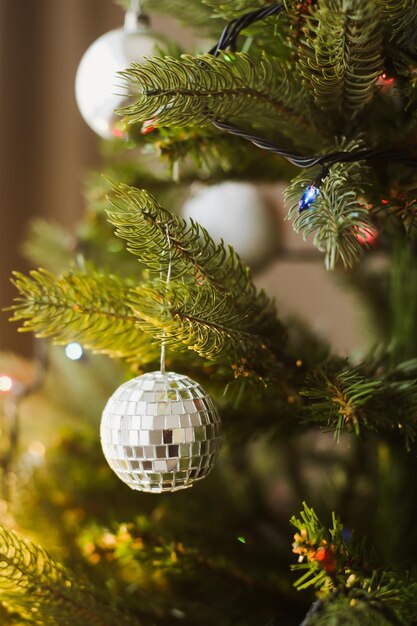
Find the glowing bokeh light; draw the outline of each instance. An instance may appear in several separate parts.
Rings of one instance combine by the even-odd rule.
[[[355,236],[358,241],[361,245],[372,245],[378,237],[378,232],[374,229],[368,226],[364,226],[356,228]]]
[[[65,351],[67,357],[72,360],[79,360],[83,355],[83,350],[80,344],[73,342],[66,346]]]
[[[7,392],[11,390],[13,385],[13,381],[10,377],[6,375],[2,375],[1,377],[0,375],[0,392]]]

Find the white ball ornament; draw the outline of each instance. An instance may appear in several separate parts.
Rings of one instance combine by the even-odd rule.
[[[190,487],[210,472],[221,445],[221,420],[211,397],[203,391],[200,385],[186,376],[171,372],[155,371],[135,378],[121,385],[109,399],[103,413],[101,423],[101,441],[104,455],[111,468],[124,483],[134,490],[157,493],[176,491]]]
[[[279,225],[274,211],[267,203],[256,185],[249,183],[227,181],[209,186],[200,186],[197,190],[184,204],[182,214],[186,220],[190,218],[205,227],[215,241],[224,240],[225,244],[231,244],[244,262],[253,267],[259,267],[272,258],[279,248]]]
[[[152,54],[155,43],[155,38],[149,35],[144,16],[130,10],[126,15],[124,27],[108,32],[97,39],[87,50],[81,60],[76,74],[75,93],[78,107],[82,116],[91,129],[104,139],[110,139],[114,137],[122,137],[124,133],[121,124],[121,117],[115,114],[115,110],[127,105],[127,96],[126,89],[121,84],[121,79],[117,73],[129,67],[132,62],[142,63],[144,57]]]

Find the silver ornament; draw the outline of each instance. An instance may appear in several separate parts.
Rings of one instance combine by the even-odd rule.
[[[87,50],[82,58],[77,71],[75,85],[76,101],[81,114],[88,125],[100,136],[105,139],[124,136],[124,132],[120,125],[122,119],[113,111],[128,104],[126,89],[121,86],[122,79],[116,73],[125,69],[133,62],[141,63],[144,57],[152,54],[155,44],[155,38],[149,35],[146,25],[140,20],[141,16],[129,11],[126,15],[124,28],[120,28],[109,32],[98,38]]]
[[[261,267],[271,260],[280,248],[280,225],[275,212],[257,186],[246,182],[225,181],[214,185],[194,185],[194,192],[186,201],[182,210],[182,216],[187,220],[192,219],[205,227],[213,239],[218,243],[221,239],[227,244],[231,244],[243,261],[253,267]]]
[[[135,378],[121,385],[109,399],[103,413],[101,423],[101,442],[105,458],[116,475],[131,488],[136,490],[158,493],[166,491],[170,492],[191,487],[193,483],[205,477],[211,469],[221,445],[221,424],[219,415],[210,396],[206,394],[200,385],[186,376],[171,372],[155,371]]]

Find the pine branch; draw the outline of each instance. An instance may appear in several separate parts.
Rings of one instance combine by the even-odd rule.
[[[326,418],[326,427],[335,431],[337,438],[343,430],[360,434],[362,427],[367,425],[365,404],[375,402],[375,395],[383,388],[380,380],[367,380],[356,368],[331,374],[323,369],[319,369],[306,380],[306,388],[300,393],[309,399],[309,404],[307,408],[309,419],[322,423]]]
[[[129,251],[137,256],[140,261],[153,272],[166,274],[171,263],[173,279],[181,279],[191,287],[211,286],[213,297],[231,297],[235,309],[248,317],[253,316],[262,334],[264,331],[275,339],[283,335],[282,328],[277,319],[274,304],[262,291],[258,292],[252,283],[250,269],[241,262],[238,256],[231,246],[226,249],[223,243],[215,244],[205,228],[194,222],[187,223],[160,206],[150,193],[122,185],[117,185],[109,198],[114,209],[108,212],[108,218],[115,228],[115,234],[124,240]]]
[[[204,127],[170,128],[157,126],[154,131],[139,139],[133,138],[140,145],[144,145],[146,152],[153,152],[159,156],[161,160],[167,162],[170,172],[179,171],[178,179],[182,182],[190,176],[189,163],[192,158],[196,166],[197,173],[194,177],[205,179],[209,173],[210,182],[226,178],[249,178],[253,181],[260,180],[274,181],[283,177],[283,173],[288,169],[285,162],[277,159],[269,153],[260,153],[259,149],[244,142],[240,138],[218,131],[212,127]]]
[[[307,378],[305,389],[299,393],[308,398],[309,403],[305,408],[308,421],[321,424],[334,431],[337,438],[342,431],[361,433],[363,429],[390,433],[397,432],[404,438],[407,449],[417,436],[417,358],[389,368],[378,377],[367,374],[365,364],[357,368],[334,366],[330,365],[317,370]]]
[[[28,277],[16,272],[14,283],[21,296],[15,300],[13,321],[24,322],[19,330],[35,332],[39,337],[52,337],[56,343],[63,344],[73,341],[78,341],[88,349],[107,354],[113,358],[122,357],[131,362],[145,363],[155,359],[155,351],[150,346],[150,341],[139,328],[138,321],[128,304],[131,282],[110,276],[104,276],[94,271],[88,274],[74,271],[59,277],[45,270],[32,271]]]
[[[253,23],[243,29],[238,40],[238,49],[246,52],[250,50],[251,55],[261,58],[262,53],[270,58],[274,57],[282,62],[292,58],[292,46],[288,47],[288,42],[292,37],[293,17],[300,11],[302,3],[291,3],[287,10],[277,15],[273,15]],[[204,4],[212,8],[213,15],[218,16],[229,22],[254,9],[265,8],[266,4],[264,0],[203,0]]]
[[[298,69],[316,104],[324,110],[341,113],[347,122],[360,112],[373,96],[377,78],[384,70],[382,44],[382,28],[377,7],[372,3],[355,0],[340,2],[340,0],[322,0],[317,8],[307,20],[307,26],[305,30],[305,46],[299,57]]]
[[[191,273],[191,282],[207,282],[220,291],[233,293],[234,295],[255,293],[255,288],[252,283],[250,269],[242,264],[238,256],[230,246],[226,249],[223,243],[215,244],[204,227],[193,221],[188,224],[162,207],[149,192],[124,185],[116,185],[108,197],[113,208],[107,212],[109,221],[115,228],[115,234],[124,240],[128,251],[135,255],[152,272],[166,274],[170,265],[172,266],[172,275],[178,279]]]
[[[206,233],[206,256],[202,253],[197,239],[203,232],[194,225],[190,228],[156,204],[155,200],[148,194],[121,187],[121,197],[129,200],[127,215],[118,214],[120,227],[133,249],[159,274],[162,265],[168,266],[169,248],[164,225],[169,224],[178,255],[174,260],[175,271],[168,292],[164,280],[157,280],[147,286],[133,287],[130,281],[92,272],[71,272],[59,278],[46,271],[34,271],[28,278],[17,273],[15,283],[21,295],[15,302],[13,321],[24,321],[22,329],[53,338],[56,343],[79,341],[87,348],[142,364],[156,360],[157,348],[153,346],[154,341],[166,335],[168,342],[177,349],[187,348],[214,361],[225,359],[242,375],[254,374],[264,380],[282,370],[277,358],[282,348],[285,333],[276,317],[274,305],[262,292],[258,293],[250,280],[250,274],[232,250],[228,257],[222,245],[216,246]],[[145,201],[149,211],[132,211],[132,198],[136,201]],[[185,277],[190,265],[193,271]]]
[[[304,238],[314,233],[313,243],[321,251],[325,252],[325,264],[327,269],[333,269],[340,258],[345,267],[352,267],[354,263],[363,253],[364,247],[357,235],[364,229],[372,229],[373,227],[369,212],[364,201],[365,189],[365,178],[369,169],[362,163],[335,164],[321,186],[319,195],[309,209],[299,213],[298,209],[299,201],[306,188],[314,177],[312,172],[304,172],[292,181],[285,194],[285,199],[289,208],[288,219],[294,220],[294,230],[303,233]],[[351,143],[343,149],[352,150],[356,144]]]
[[[298,591],[313,587],[320,591],[321,601],[315,604],[303,624],[322,626],[340,622],[331,620],[344,618],[343,623],[350,624],[410,624],[410,619],[414,619],[417,611],[417,582],[407,577],[403,578],[396,571],[386,571],[378,566],[378,560],[374,550],[368,547],[364,541],[357,541],[353,534],[345,531],[340,521],[333,512],[331,527],[327,528],[321,522],[313,509],[304,504],[299,517],[294,516],[290,521],[297,531],[294,537],[293,552],[299,556],[298,564],[292,566],[292,570],[304,572],[294,584]]]
[[[377,0],[384,17],[389,23],[391,31],[390,38],[396,45],[412,52],[417,52],[417,16],[415,4],[407,0]]]
[[[282,376],[282,367],[277,357],[281,348],[281,342],[269,332],[270,328],[262,318],[262,313],[248,312],[236,307],[234,299],[230,294],[220,293],[209,284],[203,284],[194,286],[177,281],[173,281],[168,291],[164,280],[157,279],[147,287],[137,288],[131,300],[132,309],[140,315],[144,322],[140,322],[141,328],[160,339],[165,339],[167,344],[177,349],[187,348],[214,362],[218,361],[231,364],[236,373],[244,376],[253,375],[268,382]]]
[[[142,64],[134,64],[120,75],[126,82],[129,95],[135,99],[135,103],[119,111],[132,123],[155,119],[159,126],[207,126],[215,119],[229,120],[238,117],[241,123],[245,120],[251,124],[257,119],[264,125],[271,124],[281,132],[292,138],[296,135],[300,140],[313,137],[317,140],[322,139],[322,131],[315,130],[310,116],[306,116],[306,105],[298,85],[294,84],[286,70],[278,61],[264,57],[260,61],[242,53],[217,57],[206,54],[195,57],[183,55],[181,59],[152,57]]]
[[[388,191],[384,194],[385,198],[375,197],[371,212],[374,216],[378,215],[382,219],[391,218],[395,218],[401,222],[404,227],[404,231],[407,236],[414,236],[417,228],[417,188],[415,182],[404,186],[398,184],[392,189]]]
[[[134,618],[115,611],[103,602],[103,598],[99,598],[93,589],[70,574],[65,568],[55,561],[42,548],[0,526],[0,598],[9,611],[17,611],[26,622],[48,626],[72,626],[76,624],[91,624],[91,626],[100,626],[133,625],[138,623]]]

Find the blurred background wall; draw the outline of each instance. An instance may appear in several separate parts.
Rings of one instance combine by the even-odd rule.
[[[74,77],[80,59],[87,48],[97,36],[122,24],[122,11],[110,0],[0,0],[0,121],[1,125],[0,164],[0,307],[9,305],[15,293],[8,279],[13,269],[26,270],[25,263],[18,250],[31,216],[45,216],[69,227],[82,216],[82,180],[86,169],[99,163],[96,137],[83,122],[76,107],[74,96]],[[324,271],[322,263],[290,262],[281,260],[274,263],[257,277],[257,282],[276,295],[280,312],[284,315],[295,313],[308,319],[316,330],[329,338],[340,351],[345,352],[361,341],[355,302],[352,295],[344,292]],[[7,322],[8,314],[0,313],[0,350],[11,349],[24,353],[31,352],[32,337],[16,333],[16,326]],[[153,20],[154,29],[175,34],[187,48],[187,37],[185,31],[160,18]],[[286,223],[284,237],[287,247],[298,248],[302,245]],[[283,214],[280,186],[276,193],[277,209]]]
[[[109,0],[0,0],[0,121],[0,298],[2,308],[10,303],[15,291],[8,281],[12,269],[25,269],[25,263],[19,253],[19,245],[31,216],[47,216],[69,226],[82,215],[81,183],[83,172],[98,161],[96,138],[79,117],[74,98],[74,76],[79,61],[84,51],[94,39],[120,22],[122,12]],[[3,312],[0,316],[0,349],[15,349],[26,353],[30,350],[31,336],[16,334],[16,327],[7,322],[7,316]]]

